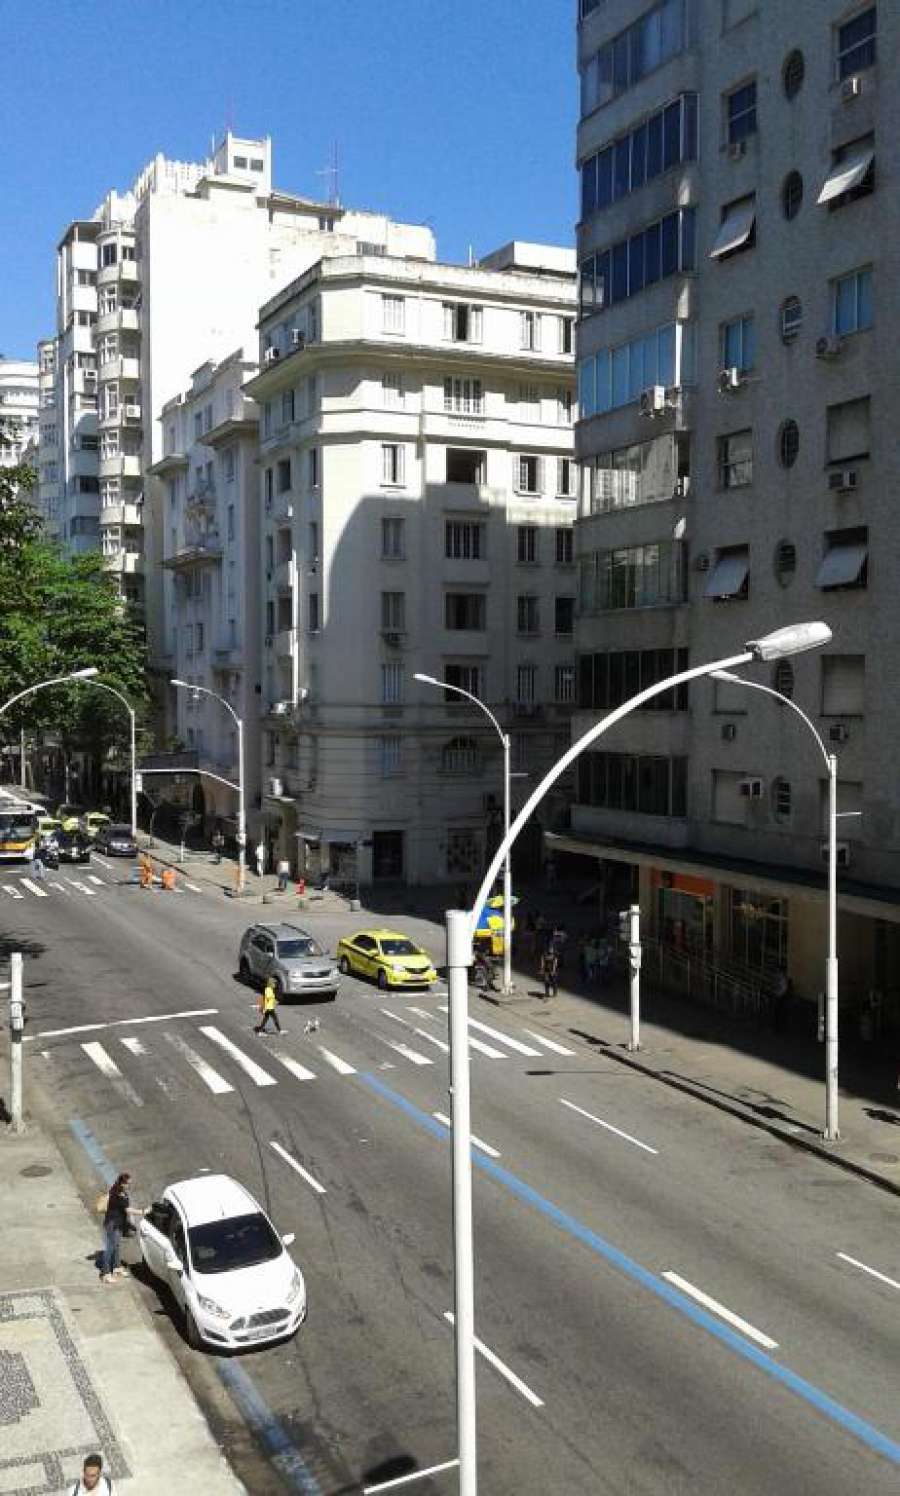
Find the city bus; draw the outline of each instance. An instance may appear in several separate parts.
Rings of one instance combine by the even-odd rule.
[[[0,861],[33,861],[37,845],[37,808],[29,802],[20,802],[3,792],[0,796]]]

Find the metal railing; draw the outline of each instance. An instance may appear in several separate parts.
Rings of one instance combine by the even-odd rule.
[[[740,971],[720,966],[700,952],[678,949],[651,937],[643,939],[643,970],[646,978],[661,990],[727,1013],[736,1018],[759,1022],[767,1016],[770,1004],[774,974]]]

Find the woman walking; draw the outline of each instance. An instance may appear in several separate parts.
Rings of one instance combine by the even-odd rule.
[[[274,983],[270,976],[266,980],[260,1004],[261,1020],[254,1030],[257,1035],[268,1031],[267,1026],[270,1017],[273,1021],[277,1032],[281,1035],[282,1031],[277,1011],[278,1000]]]
[[[109,1192],[103,1219],[104,1237],[104,1250],[102,1256],[101,1281],[107,1284],[114,1283],[118,1277],[127,1275],[127,1268],[121,1264],[121,1245],[122,1237],[131,1215],[142,1216],[144,1211],[131,1207],[128,1191],[132,1178],[128,1172],[118,1175]]]

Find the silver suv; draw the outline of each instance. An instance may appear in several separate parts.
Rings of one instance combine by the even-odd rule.
[[[280,923],[255,923],[244,932],[239,949],[239,969],[241,977],[245,982],[262,985],[271,975],[280,1002],[290,997],[321,996],[336,998],[340,983],[340,973],[333,959],[308,932],[296,926]]]

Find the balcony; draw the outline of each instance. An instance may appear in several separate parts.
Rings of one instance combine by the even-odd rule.
[[[199,514],[210,516],[215,513],[216,503],[216,489],[213,482],[204,482],[196,485],[194,489],[186,495],[185,504],[186,513]]]
[[[276,632],[273,637],[273,648],[277,658],[293,659],[293,655],[297,631],[291,627]]]
[[[140,553],[123,549],[112,552],[106,553],[103,558],[105,570],[115,575],[128,575],[143,574],[144,568],[144,556]]]
[[[119,259],[115,264],[98,267],[97,276],[97,287],[119,283],[128,284],[133,284],[140,281],[140,269],[137,261],[130,259]]]
[[[208,566],[220,565],[222,560],[222,548],[217,536],[207,536],[200,538],[188,538],[180,550],[165,558],[162,563],[163,567],[178,574]]]
[[[188,468],[189,462],[187,456],[182,453],[168,453],[158,460],[148,468],[148,473],[155,477],[170,477]],[[100,424],[107,424],[105,421]]]
[[[288,491],[274,495],[265,501],[265,512],[273,523],[282,523],[292,519],[294,510],[292,493]]]
[[[121,380],[137,382],[140,380],[140,358],[131,356],[119,355],[99,366],[99,378],[101,382],[107,382]]]
[[[99,465],[99,477],[103,479],[115,477],[130,478],[139,478],[141,474],[141,457],[137,454],[120,453],[115,455],[100,458]]]
[[[241,644],[235,632],[225,631],[214,638],[213,653],[217,662],[221,665],[229,666],[237,662],[241,653]]]
[[[282,595],[290,594],[292,587],[292,564],[290,560],[284,560],[275,565],[267,571],[267,580],[270,584],[270,589]]]
[[[99,519],[101,527],[114,525],[139,526],[143,524],[143,507],[133,503],[122,502],[101,506]]]

